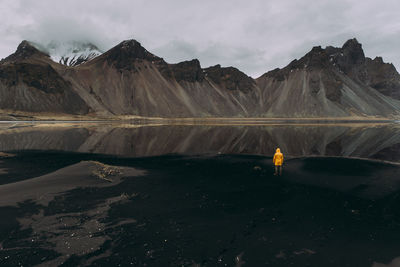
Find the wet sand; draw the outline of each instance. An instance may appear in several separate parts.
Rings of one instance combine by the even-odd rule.
[[[102,155],[52,152],[19,152],[14,157],[0,157],[0,210],[2,217],[0,221],[0,266],[48,266],[290,266],[396,266],[400,252],[400,169],[399,165],[376,161],[333,157],[294,158],[286,161],[282,177],[274,176],[271,158],[258,156],[232,155],[206,156],[184,156],[174,155],[140,158],[123,158]]]

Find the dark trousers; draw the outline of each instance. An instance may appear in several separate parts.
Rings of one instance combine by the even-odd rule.
[[[278,173],[281,177],[282,173],[282,165],[275,165],[275,171],[274,175],[278,175]]]

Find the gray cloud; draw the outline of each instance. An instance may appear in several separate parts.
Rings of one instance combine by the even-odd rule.
[[[137,39],[149,50],[171,62],[198,58],[204,67],[220,63],[224,66],[234,66],[255,77],[276,67],[283,67],[295,58],[301,57],[315,45],[328,45],[341,46],[347,39],[355,37],[362,43],[367,56],[374,57],[378,55],[400,67],[400,61],[398,45],[400,41],[400,22],[397,12],[400,8],[400,2],[393,0],[380,1],[368,0],[362,2],[353,0],[323,0],[314,2],[299,0],[290,0],[214,1],[210,0],[196,1],[178,0],[162,1],[128,0],[106,1],[72,0],[68,1],[50,0],[0,0],[0,15],[3,19],[0,28],[0,59],[13,52],[20,41],[26,39],[42,43],[51,41],[80,40],[93,42],[105,51],[122,40],[132,38]]]

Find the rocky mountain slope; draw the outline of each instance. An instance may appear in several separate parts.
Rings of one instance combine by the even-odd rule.
[[[392,65],[386,64],[378,59],[372,60],[365,57],[361,46],[355,38],[346,42],[342,48],[327,47],[326,49],[315,47],[301,59],[292,61],[288,66],[282,69],[276,69],[265,74],[258,78],[257,82],[263,93],[263,98],[267,105],[266,116],[308,117],[324,117],[328,115],[336,117],[353,116],[386,116],[396,113],[399,109],[398,95],[400,91],[400,77]],[[388,68],[392,72],[386,72]]]
[[[260,92],[254,82],[242,88],[232,88],[225,83],[220,83],[214,78],[219,77],[240,75],[240,79],[252,79],[238,70],[218,67],[219,72],[213,79],[208,77],[211,69],[202,69],[198,60],[187,61],[176,64],[168,64],[161,58],[150,53],[135,40],[125,41],[93,60],[77,67],[68,69],[64,77],[71,82],[78,93],[95,112],[104,115],[114,114],[171,117],[233,116],[251,116],[256,114],[255,103],[260,100]]]
[[[63,67],[56,64],[45,54],[39,51],[26,41],[23,41],[18,47],[16,52],[8,57],[0,61],[0,108],[5,110],[16,111],[39,112],[73,114],[89,114],[89,107],[75,91],[70,83],[62,77]]]
[[[381,58],[370,59],[365,57],[361,46],[356,39],[348,40],[341,48],[328,47],[324,49],[315,47],[301,59],[292,61],[287,67],[271,71],[254,80],[236,68],[216,66],[201,68],[200,62],[196,59],[175,64],[169,64],[159,57],[151,53],[134,40],[124,41],[108,51],[91,58],[81,64],[73,64],[71,60],[61,61],[64,65],[53,61],[45,52],[40,51],[28,42],[22,42],[15,53],[0,62],[0,109],[20,111],[77,114],[88,114],[95,116],[133,115],[163,117],[336,117],[369,116],[389,117],[398,116],[400,112],[400,77],[393,65],[384,63]]]

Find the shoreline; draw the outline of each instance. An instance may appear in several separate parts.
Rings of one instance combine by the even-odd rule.
[[[18,120],[8,120],[0,117],[0,124],[8,124],[12,123],[21,124],[27,123],[36,124],[48,124],[71,123],[78,123],[89,124],[96,123],[100,124],[104,123],[119,124],[146,125],[208,125],[212,126],[227,125],[250,125],[282,125],[286,124],[293,125],[306,125],[349,124],[396,124],[400,122],[400,119],[388,118],[340,117],[312,118],[227,118],[223,117],[213,118],[162,118],[150,117],[132,118],[128,117],[112,118],[84,118],[86,119],[70,117],[54,117],[50,118],[48,117],[42,118],[38,117],[30,119]]]
[[[361,116],[331,117],[150,117],[135,115],[118,115],[112,116],[96,114],[79,115],[47,113],[31,113],[8,110],[0,110],[0,123],[11,122],[27,122],[31,123],[44,122],[48,123],[53,122],[72,122],[93,123],[112,122],[125,123],[127,122],[141,124],[139,123],[182,124],[189,124],[193,125],[198,124],[240,124],[285,123],[293,124],[294,123],[315,123],[319,124],[332,123],[357,123],[361,122],[370,123],[393,123],[400,122],[400,117],[395,116],[391,117]]]

